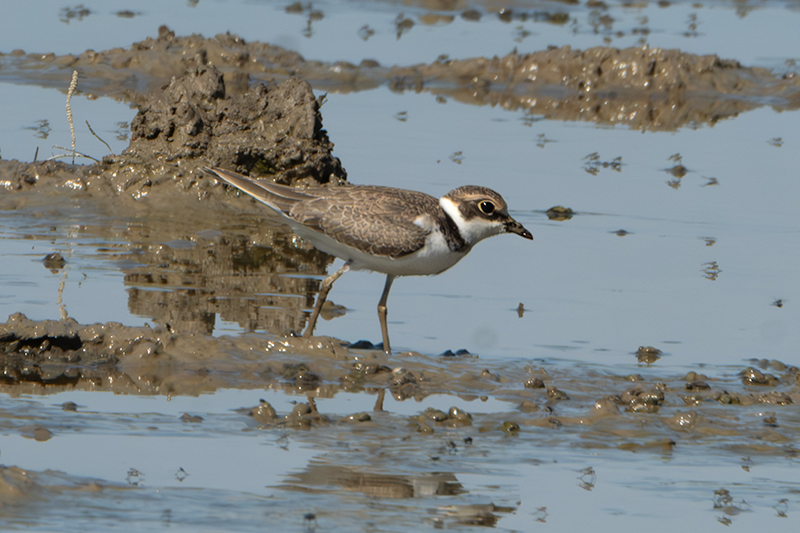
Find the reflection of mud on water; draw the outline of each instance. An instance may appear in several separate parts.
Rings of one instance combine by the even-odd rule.
[[[425,498],[460,495],[468,492],[452,473],[433,473],[398,475],[371,473],[360,468],[318,464],[313,464],[308,469],[290,476],[280,488],[308,493],[330,493],[341,494],[341,490],[360,493],[372,498],[396,499]],[[490,504],[456,505],[438,508],[440,514],[460,524],[490,526],[496,525],[501,513],[510,513],[515,511],[517,507],[507,507]]]
[[[325,465],[314,465],[309,469],[291,476],[293,483],[307,487],[335,487],[350,491],[362,492],[367,495],[382,498],[408,498],[434,496],[451,496],[464,492],[463,487],[452,474],[435,474],[400,476],[365,473],[353,468]],[[292,485],[285,487],[291,489]]]
[[[190,241],[158,242],[142,239],[136,254],[137,266],[123,269],[129,298],[128,303],[130,311],[140,316],[152,317],[157,323],[167,325],[171,330],[186,333],[213,334],[217,318],[237,324],[247,331],[267,331],[282,335],[303,331],[308,310],[313,304],[312,294],[318,289],[316,280],[284,274],[299,272],[301,266],[312,272],[324,273],[330,258],[310,247],[296,245],[291,234],[275,229],[270,236],[266,230],[256,240],[248,235],[214,233],[206,237],[194,236]]]

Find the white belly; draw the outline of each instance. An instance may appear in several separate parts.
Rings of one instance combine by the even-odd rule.
[[[384,256],[373,256],[341,243],[332,238],[317,232],[299,224],[290,224],[297,235],[311,242],[317,249],[347,261],[351,261],[351,269],[360,270],[369,270],[397,276],[424,275],[432,275],[440,273],[451,267],[466,255],[467,251],[459,252],[452,252],[449,248],[446,241],[440,232],[433,232],[428,236],[425,247],[418,251],[396,259]]]

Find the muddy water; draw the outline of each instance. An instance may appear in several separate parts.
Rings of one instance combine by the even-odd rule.
[[[796,10],[792,4],[723,3],[626,6],[591,3],[500,7],[493,4],[239,5],[212,14],[206,4],[118,13],[88,2],[82,9],[54,6],[39,38],[3,31],[0,70],[9,133],[0,132],[0,315],[9,317],[0,327],[0,521],[2,528],[339,531],[493,527],[509,530],[639,527],[660,530],[721,525],[794,531],[798,522],[798,280],[797,151]],[[314,339],[298,339],[322,278],[340,264],[299,240],[256,205],[195,172],[209,163],[293,183],[346,181],[400,186],[439,195],[467,182],[488,185],[506,195],[513,216],[534,232],[533,244],[503,237],[482,243],[458,267],[438,277],[398,279],[390,300],[391,357],[368,347],[380,337],[375,308],[382,276],[351,272],[338,281]],[[74,69],[81,74],[73,101],[78,150],[102,161],[81,166],[44,160],[71,143],[62,107]],[[110,146],[108,150],[85,128],[85,119]]]

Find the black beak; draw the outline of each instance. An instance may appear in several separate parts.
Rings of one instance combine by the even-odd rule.
[[[509,217],[509,220],[505,224],[505,228],[506,232],[513,233],[517,234],[529,240],[533,240],[532,234],[519,223],[513,219]]]

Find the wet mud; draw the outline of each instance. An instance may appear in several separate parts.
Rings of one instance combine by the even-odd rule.
[[[476,427],[481,431],[513,433],[536,427],[583,431],[582,447],[608,447],[610,434],[625,435],[613,442],[621,449],[657,448],[666,451],[677,445],[702,445],[740,452],[797,455],[796,438],[800,431],[800,418],[794,405],[800,402],[800,369],[775,360],[754,360],[748,365],[709,376],[695,371],[681,375],[659,370],[657,365],[643,365],[642,373],[623,375],[577,371],[556,363],[488,362],[468,353],[433,356],[410,352],[388,355],[379,350],[357,349],[346,342],[327,337],[296,338],[262,334],[215,338],[202,334],[180,334],[167,327],[129,327],[115,323],[81,325],[70,319],[58,321],[33,321],[18,313],[0,326],[1,391],[7,395],[51,394],[72,390],[108,391],[120,394],[167,395],[197,395],[223,389],[276,389],[308,398],[288,413],[277,413],[266,401],[242,413],[264,427],[291,427],[299,429],[369,422],[370,414],[358,412],[340,420],[319,412],[313,399],[344,393],[364,393],[375,396],[374,410],[381,411],[387,394],[397,401],[416,400],[443,393],[468,401],[491,398],[507,404],[507,411],[475,418],[462,406],[455,405],[447,412],[428,408],[408,420],[408,429],[430,436],[447,428]]]

